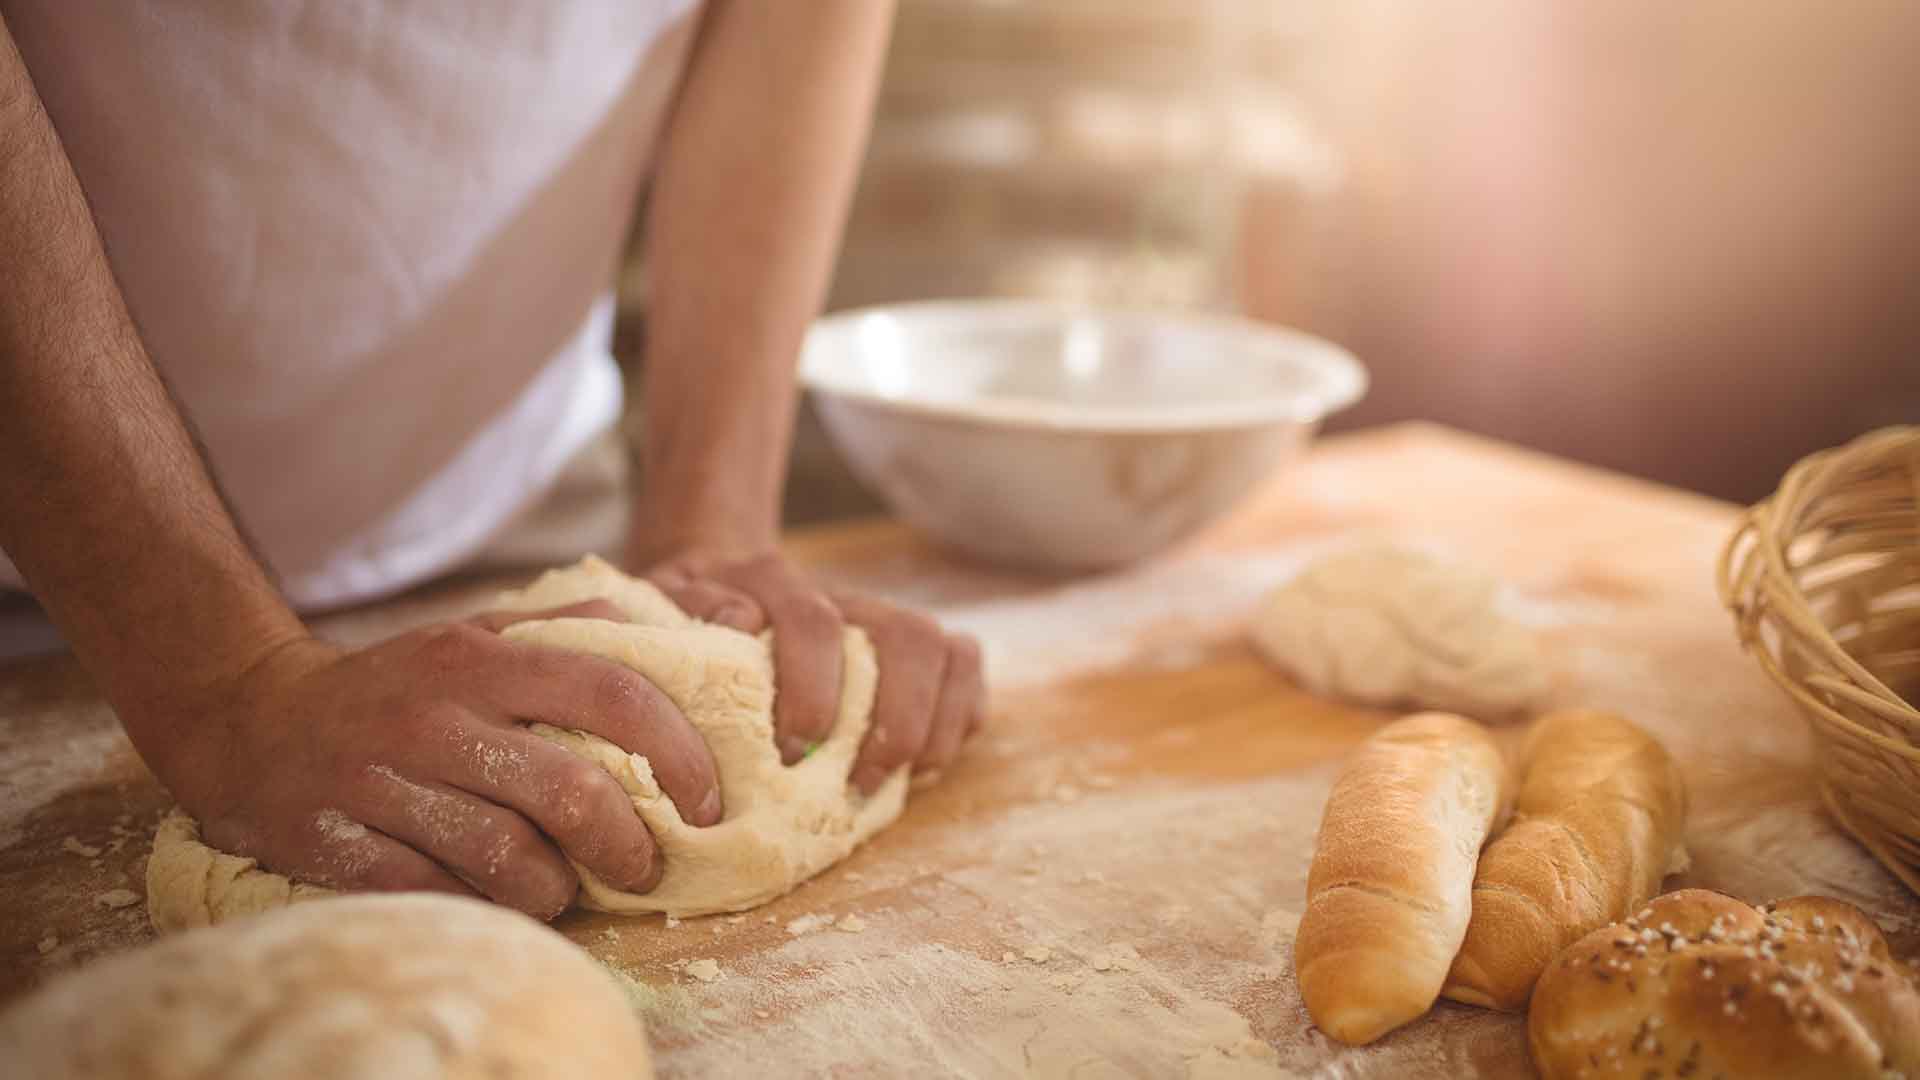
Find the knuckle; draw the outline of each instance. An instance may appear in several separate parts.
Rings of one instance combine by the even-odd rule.
[[[495,636],[487,630],[471,623],[452,623],[439,628],[430,634],[422,644],[419,653],[420,660],[434,671],[445,674],[460,670],[475,663],[481,652]]]
[[[595,679],[593,698],[594,707],[602,713],[625,715],[639,708],[645,696],[645,680],[638,674],[622,667],[607,665]]]
[[[403,735],[417,744],[425,744],[427,740],[443,736],[462,724],[465,714],[459,707],[444,701],[430,700],[403,706],[398,725]]]
[[[983,661],[982,649],[977,639],[970,635],[952,635],[948,640],[948,646],[951,658],[950,663],[955,671],[970,677],[980,672]]]

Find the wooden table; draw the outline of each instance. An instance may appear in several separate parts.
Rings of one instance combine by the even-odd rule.
[[[1920,952],[1920,906],[1823,816],[1805,771],[1808,746],[1800,721],[1737,648],[1711,586],[1711,562],[1732,521],[1728,506],[1417,425],[1329,440],[1218,526],[1170,556],[1123,575],[1062,583],[957,566],[891,523],[837,527],[794,536],[793,552],[832,579],[914,602],[983,637],[996,693],[990,729],[939,785],[917,794],[902,821],[839,868],[753,914],[677,922],[570,914],[558,926],[620,974],[650,1022],[664,1075],[1265,1076],[1320,1073],[1389,1077],[1528,1075],[1518,1019],[1450,1005],[1363,1052],[1336,1047],[1310,1028],[1291,975],[1290,948],[1319,810],[1338,757],[1384,717],[1307,698],[1261,664],[1240,638],[1246,615],[1261,592],[1319,549],[1386,539],[1442,548],[1494,568],[1520,589],[1549,647],[1559,702],[1618,708],[1664,737],[1690,781],[1692,870],[1672,884],[1714,886],[1757,901],[1810,890],[1844,897],[1877,916],[1908,959]],[[149,938],[142,906],[106,907],[116,888],[139,892],[147,832],[166,802],[75,665],[55,658],[0,671],[0,994],[13,995],[75,962]],[[466,582],[327,621],[328,632],[357,641],[481,604],[496,582]]]

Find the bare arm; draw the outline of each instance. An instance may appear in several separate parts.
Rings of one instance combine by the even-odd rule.
[[[647,223],[653,284],[647,332],[645,463],[649,483],[636,520],[636,555],[658,557],[692,546],[736,554],[759,553],[775,544],[795,402],[795,357],[806,329],[821,307],[865,143],[892,15],[892,0],[837,0],[800,4],[763,0],[717,0],[710,4],[666,136]]]
[[[722,808],[705,745],[661,693],[631,672],[592,658],[543,654],[498,637],[499,618],[429,627],[354,653],[314,640],[280,597],[242,539],[133,325],[79,184],[4,22],[0,22],[0,543],[112,702],[137,749],[182,805],[203,820],[209,841],[306,880],[342,888],[421,888],[480,893],[545,916],[569,902],[577,882],[556,845],[628,888],[648,888],[661,870],[649,837],[609,775],[526,732],[517,721],[535,718],[596,732],[648,757],[690,821],[712,823]]]
[[[238,534],[181,419],[150,362],[116,285],[84,197],[10,37],[0,27],[0,298],[0,543],[113,701],[162,701],[229,677],[304,632]],[[166,733],[129,729],[144,752],[157,748]]]
[[[881,671],[875,726],[852,773],[855,782],[870,792],[902,764],[933,772],[948,763],[980,719],[984,696],[978,647],[918,615],[862,598],[827,595],[776,554],[780,501],[796,400],[796,358],[807,327],[821,307],[864,148],[893,11],[891,0],[713,0],[667,132],[648,223],[654,281],[647,333],[645,487],[635,509],[631,559],[694,614],[754,632],[771,624],[779,679],[775,723],[784,758],[794,760],[830,729],[838,700],[843,622],[865,627],[879,652]]]

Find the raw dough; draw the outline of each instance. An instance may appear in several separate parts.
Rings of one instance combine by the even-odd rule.
[[[596,598],[607,598],[629,615],[631,623],[576,618],[517,623],[504,632],[513,640],[602,656],[638,670],[670,697],[706,739],[716,758],[725,818],[710,828],[688,827],[654,780],[648,761],[592,735],[536,723],[531,730],[604,767],[628,792],[664,856],[663,878],[653,891],[643,895],[616,890],[579,865],[581,906],[616,913],[666,912],[677,916],[744,910],[780,896],[836,862],[901,814],[907,790],[909,770],[904,766],[867,798],[846,782],[869,723],[878,677],[872,647],[862,631],[846,629],[841,706],[830,736],[807,759],[789,768],[781,763],[772,738],[773,667],[768,640],[692,620],[652,586],[591,557],[574,566],[549,572],[524,590],[503,595],[496,607],[534,611]],[[177,812],[161,823],[148,871],[148,905],[152,922],[161,930],[197,926],[329,894],[325,889],[299,884],[201,844],[194,822]]]
[[[1411,550],[1366,547],[1326,556],[1267,596],[1253,622],[1252,637],[1262,652],[1310,691],[1371,706],[1452,711],[1486,719],[1509,716],[1539,702],[1547,686],[1538,643],[1531,632],[1498,610],[1499,582],[1482,572]]]
[[[201,843],[198,823],[176,808],[159,823],[146,873],[148,915],[155,929],[165,932],[207,926],[236,917],[280,908],[296,902],[334,895],[330,889],[292,882],[288,878],[258,868],[255,860],[217,851]]]
[[[651,1077],[646,1037],[624,994],[600,966],[556,933],[517,913],[474,900],[420,894],[342,898],[189,933],[95,963],[55,981],[0,1017],[0,1055],[8,1075],[48,1080],[250,1080],[296,1076],[329,1080],[467,1080],[550,1077]]]
[[[769,642],[730,629],[697,623],[648,584],[629,577],[591,556],[574,567],[548,572],[527,589],[501,597],[498,607],[523,610],[542,609],[600,597],[611,600],[634,620],[627,624],[591,619],[563,619],[516,624],[504,632],[515,640],[604,656],[642,673],[676,703],[709,743],[717,765],[725,810],[722,822],[706,829],[687,826],[656,784],[647,761],[592,735],[535,724],[532,730],[603,766],[620,781],[662,849],[665,870],[660,884],[646,895],[619,892],[579,866],[583,906],[621,914],[660,911],[680,916],[744,910],[778,897],[836,862],[901,814],[907,792],[908,770],[904,765],[866,799],[847,780],[869,724],[878,677],[873,649],[862,631],[846,629],[840,711],[828,739],[796,766],[783,766],[772,739],[774,675]]]

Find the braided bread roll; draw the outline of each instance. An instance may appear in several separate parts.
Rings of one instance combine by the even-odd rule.
[[[1535,1063],[1547,1080],[1590,1076],[1769,1077],[1778,1080],[1880,1080],[1920,1078],[1920,995],[1909,971],[1891,959],[1879,928],[1859,909],[1825,897],[1801,897],[1759,910],[1724,894],[1690,888],[1658,897],[1630,919],[1592,932],[1557,957],[1536,985],[1529,1016],[1529,1041]]]

